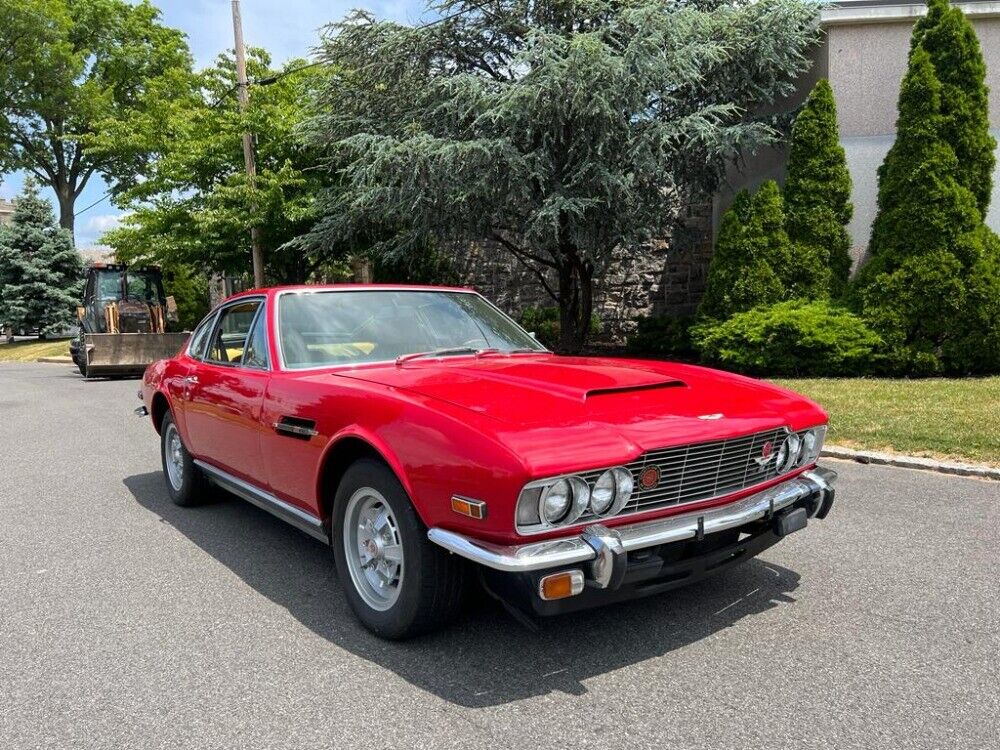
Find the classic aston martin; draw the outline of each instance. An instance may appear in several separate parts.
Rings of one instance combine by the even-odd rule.
[[[154,363],[145,371],[137,414],[149,416],[160,437],[166,488],[174,503],[187,507],[205,499],[210,484],[226,489],[330,545],[346,599],[362,623],[380,636],[399,639],[440,626],[455,615],[473,575],[518,616],[529,619],[667,591],[743,562],[831,511],[836,473],[817,466],[828,418],[817,404],[778,387],[724,372],[674,363],[555,355],[478,293],[460,288],[342,285],[274,288],[237,294],[208,314],[176,357]]]

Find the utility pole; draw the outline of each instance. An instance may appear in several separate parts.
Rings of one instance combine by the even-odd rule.
[[[249,96],[246,69],[246,52],[244,43],[239,0],[232,0],[232,15],[233,19],[238,96],[240,112],[245,112],[248,106]],[[251,239],[254,281],[255,288],[261,288],[265,286],[263,256],[259,229],[255,226],[251,226]],[[252,195],[256,188],[256,169],[253,134],[248,132],[243,134],[243,146],[248,183]]]

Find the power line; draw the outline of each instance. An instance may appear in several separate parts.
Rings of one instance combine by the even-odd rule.
[[[253,81],[248,82],[247,86],[266,86],[271,85],[290,75],[325,64],[323,61],[315,61],[304,65]],[[486,0],[484,1],[426,23],[412,27],[413,30],[422,30],[460,17],[468,13],[483,9],[495,0]],[[242,85],[238,81],[221,94],[208,108],[213,109],[217,108],[235,91]],[[97,201],[74,213],[75,218],[102,203],[110,197],[112,190],[108,189]]]
[[[105,201],[111,195],[112,191],[109,189],[96,201],[82,209],[74,213],[74,217],[79,216],[94,207]]]

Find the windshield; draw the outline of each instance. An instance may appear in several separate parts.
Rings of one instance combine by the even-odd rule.
[[[293,369],[394,360],[404,355],[443,349],[477,350],[481,349],[545,351],[543,347],[525,331],[479,296],[471,293],[426,291],[372,291],[340,291],[282,294],[278,306],[278,337],[285,367]]]
[[[164,297],[161,281],[159,273],[128,271],[127,276],[128,300],[155,305],[161,304]],[[122,272],[118,270],[102,271],[98,274],[97,297],[101,300],[120,300],[122,295]]]
[[[128,299],[154,305],[160,304],[160,300],[164,297],[161,285],[159,274],[153,273],[131,272],[127,273],[127,281]]]

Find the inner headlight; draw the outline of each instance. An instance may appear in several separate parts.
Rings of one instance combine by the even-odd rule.
[[[590,509],[595,515],[600,516],[614,515],[620,512],[631,497],[634,487],[634,481],[630,471],[621,467],[616,467],[603,472],[597,479],[591,492]]]
[[[596,482],[591,494],[591,509],[597,515],[602,515],[610,509],[615,500],[617,491],[615,477],[612,471],[609,470],[602,473]]]
[[[797,433],[791,433],[786,439],[785,443],[788,449],[785,463],[777,465],[782,473],[792,470],[797,464],[801,455],[802,441]]]

